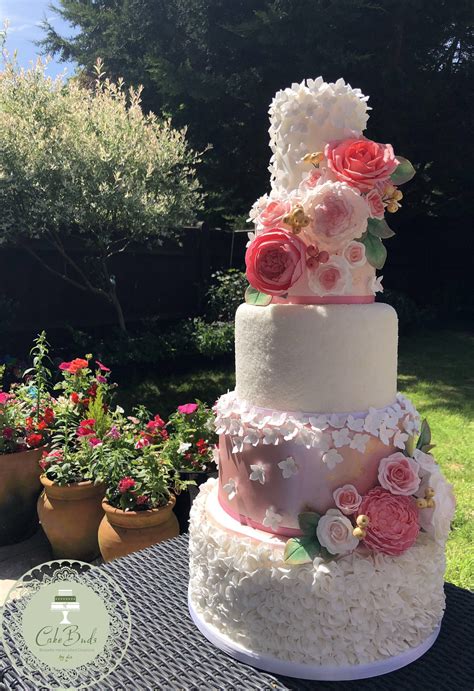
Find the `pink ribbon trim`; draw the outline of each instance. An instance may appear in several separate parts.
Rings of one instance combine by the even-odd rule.
[[[318,296],[290,295],[286,298],[283,298],[279,296],[272,296],[272,303],[283,304],[369,304],[375,302],[375,296],[371,295],[356,295],[326,296],[328,297]]]
[[[235,511],[223,502],[220,491],[219,490],[218,495],[219,503],[222,509],[230,516],[242,525],[249,526],[255,529],[263,531],[267,533],[289,537],[302,536],[302,531],[298,529],[286,527],[279,527],[275,531],[270,528],[259,523],[250,518],[243,515]]]

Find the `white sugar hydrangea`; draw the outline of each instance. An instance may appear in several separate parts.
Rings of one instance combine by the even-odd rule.
[[[308,172],[308,165],[301,160],[307,152],[323,151],[328,142],[350,136],[360,136],[367,125],[368,115],[367,97],[358,89],[354,89],[341,78],[334,83],[325,83],[322,77],[292,84],[289,88],[277,92],[270,106],[270,146],[273,153],[269,168],[272,178],[272,188],[280,193],[296,189]]]

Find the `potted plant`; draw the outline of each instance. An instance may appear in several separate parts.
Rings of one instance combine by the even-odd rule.
[[[216,475],[217,465],[217,436],[214,430],[214,415],[212,410],[201,401],[197,400],[192,403],[188,403],[178,406],[177,410],[169,418],[166,428],[169,436],[163,448],[162,456],[175,468],[184,484],[185,489],[177,494],[175,512],[178,518],[181,533],[188,531],[190,509],[201,485],[210,477]]]
[[[5,367],[0,367],[0,545],[12,544],[28,537],[37,527],[36,502],[41,490],[39,460],[45,445],[49,442],[50,429],[54,422],[54,414],[50,395],[48,391],[50,371],[47,367],[48,355],[48,345],[43,331],[37,338],[31,353],[33,360],[33,367],[25,372],[21,383],[11,385],[9,391],[2,391],[2,381]]]
[[[114,385],[109,382],[110,370],[98,361],[91,363],[91,355],[83,359],[79,358],[60,364],[63,378],[54,388],[60,392],[54,404],[55,416],[55,427],[50,449],[44,452],[40,462],[43,491],[38,500],[38,513],[43,529],[51,544],[54,557],[91,561],[99,556],[97,533],[103,514],[102,503],[106,488],[99,480],[110,457],[117,453],[119,433],[118,428],[123,411],[118,407],[113,413],[110,408],[110,398]]]
[[[172,488],[180,488],[181,484],[172,465],[161,453],[163,444],[167,437],[164,421],[157,415],[150,419],[148,412],[142,407],[135,411],[136,415],[129,417],[121,432],[121,453],[117,453],[105,469],[103,478],[107,486],[106,496],[103,502],[104,516],[99,528],[99,545],[103,560],[108,561],[179,535],[179,525],[174,513],[175,499]]]

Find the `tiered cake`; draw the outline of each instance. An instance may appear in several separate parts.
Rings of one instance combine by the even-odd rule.
[[[415,174],[410,162],[395,154],[391,146],[366,139],[362,133],[367,123],[367,98],[341,80],[330,85],[317,78],[278,92],[271,105],[272,191],[256,202],[250,215],[255,225],[245,257],[250,286],[236,316],[236,390],[221,397],[215,406],[219,446],[219,478],[204,485],[192,509],[190,532],[190,611],[197,625],[218,647],[256,666],[289,675],[317,679],[361,678],[391,671],[421,656],[435,640],[443,613],[444,548],[454,509],[453,493],[430,453],[430,432],[408,399],[397,393],[397,315],[389,305],[374,302],[374,294],[382,288],[374,270],[382,267],[387,253],[382,241],[393,235],[384,217],[399,209],[402,194],[397,187]]]

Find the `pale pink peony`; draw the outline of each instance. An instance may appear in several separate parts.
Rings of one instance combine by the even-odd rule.
[[[346,554],[354,550],[358,545],[358,539],[353,536],[353,526],[350,520],[337,509],[329,509],[324,516],[319,519],[316,530],[318,539],[321,545],[327,549],[332,554]]]
[[[419,533],[419,516],[415,501],[412,497],[394,495],[381,487],[375,487],[365,495],[359,508],[359,514],[368,516],[369,520],[364,541],[365,545],[373,551],[389,555],[396,556],[404,552],[414,544]]]
[[[260,213],[257,218],[257,222],[267,229],[271,229],[282,225],[283,221],[283,217],[291,211],[291,204],[289,201],[275,200],[271,200]]]
[[[362,500],[362,498],[355,487],[351,484],[347,484],[336,489],[333,493],[333,497],[337,507],[346,515],[354,514],[358,509]]]
[[[373,218],[382,219],[384,218],[385,208],[383,203],[382,196],[378,189],[374,188],[367,194],[366,198],[370,211],[370,216]]]
[[[369,214],[369,207],[364,197],[356,190],[344,183],[328,181],[308,192],[304,202],[305,210],[312,220],[311,224],[306,230],[315,236],[316,241],[332,249],[336,249],[348,241],[359,237],[366,231]]]
[[[336,295],[347,294],[351,286],[351,282],[349,266],[345,259],[339,256],[332,255],[327,263],[321,264],[314,270],[308,269],[308,282],[311,290],[316,294],[325,296],[328,295]]]
[[[272,295],[282,295],[301,277],[305,261],[306,246],[297,236],[280,229],[274,229],[255,237],[247,249],[245,257],[247,278],[252,287],[264,293]]]
[[[362,192],[368,192],[375,187],[378,183],[388,179],[397,167],[398,163],[390,144],[382,144],[363,138],[357,139],[352,138],[331,142],[325,146],[325,153],[329,169],[335,174],[338,179],[358,189]]]
[[[365,247],[362,243],[355,241],[351,241],[345,248],[343,254],[345,258],[352,266],[357,267],[364,265],[367,261],[366,256]]]
[[[406,457],[402,452],[397,452],[387,457],[380,460],[378,472],[378,479],[382,487],[394,494],[408,496],[413,495],[418,489],[420,484],[419,469],[419,464],[412,458]]]

